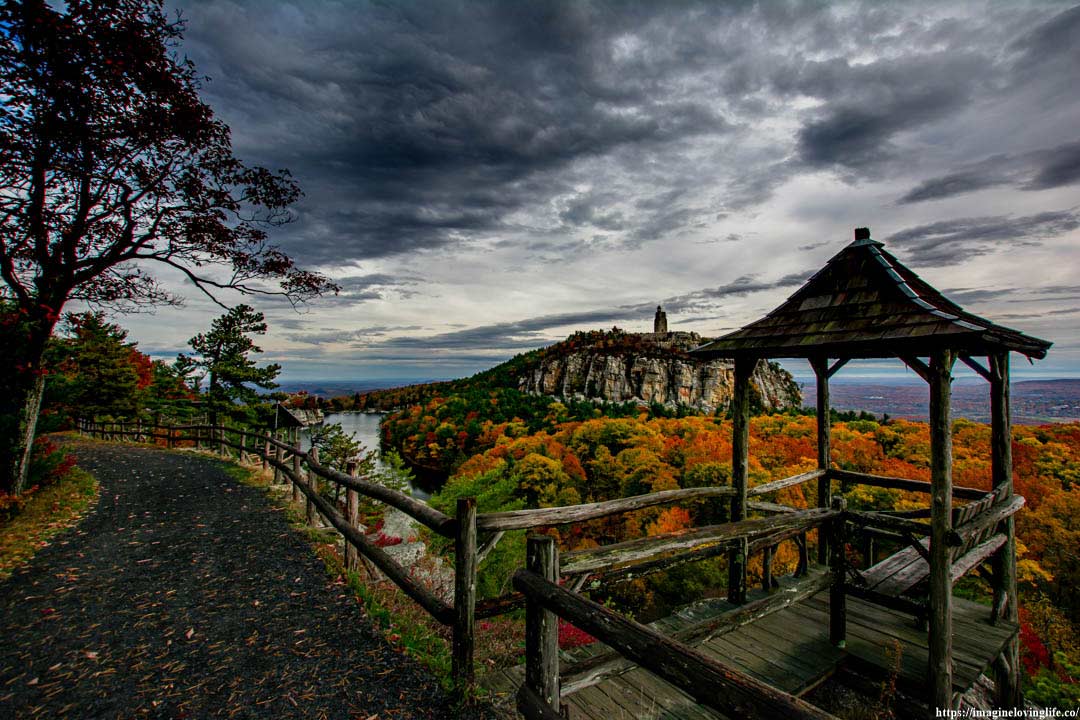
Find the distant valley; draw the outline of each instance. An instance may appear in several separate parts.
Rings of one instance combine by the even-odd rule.
[[[834,382],[830,385],[831,404],[838,410],[866,411],[878,415],[886,413],[890,416],[918,420],[926,420],[929,395],[927,384],[919,382],[890,382],[886,380]],[[1011,387],[1011,404],[1014,424],[1036,424],[1080,420],[1080,379],[1014,381]],[[954,383],[952,405],[954,417],[961,417],[981,422],[989,422],[990,416],[988,384],[980,381]],[[802,382],[804,405],[813,406],[816,402],[816,389],[813,383]]]

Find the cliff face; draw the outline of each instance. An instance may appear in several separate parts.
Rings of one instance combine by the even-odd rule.
[[[701,343],[701,338],[691,333],[668,333],[664,335],[647,335],[642,347],[633,350],[590,347],[547,357],[518,377],[518,388],[525,392],[564,398],[616,402],[636,401],[649,404],[654,402],[671,407],[685,405],[710,413],[727,409],[734,384],[733,363],[722,360],[703,362],[686,357],[685,351]],[[791,375],[775,364],[760,363],[753,379],[764,410],[775,410],[801,405],[801,394]]]

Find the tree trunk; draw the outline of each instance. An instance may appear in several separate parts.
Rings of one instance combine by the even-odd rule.
[[[4,346],[0,354],[0,415],[3,419],[0,423],[0,490],[16,495],[21,494],[27,482],[34,437],[44,389],[43,355],[58,315],[42,307],[25,320],[19,321],[15,315],[11,322],[3,325],[0,341]]]

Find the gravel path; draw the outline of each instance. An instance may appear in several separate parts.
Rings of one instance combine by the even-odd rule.
[[[74,446],[80,465],[98,476],[102,489],[99,505],[81,524],[44,547],[29,565],[0,585],[0,717],[154,718],[441,718],[458,717],[432,674],[382,641],[345,587],[334,584],[305,541],[289,529],[280,511],[273,509],[260,490],[234,482],[214,460],[192,454],[151,449],[79,443]]]

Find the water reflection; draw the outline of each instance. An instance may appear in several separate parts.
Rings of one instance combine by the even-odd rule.
[[[346,433],[350,433],[356,440],[363,444],[365,450],[379,450],[379,423],[386,413],[369,413],[350,412],[346,413],[327,413],[324,422],[328,424],[335,423],[339,424]],[[430,492],[419,487],[415,482],[410,484],[409,490],[411,495],[418,499],[426,501],[430,496]],[[302,448],[306,450],[310,447],[310,433],[305,429],[301,435]],[[379,467],[383,467],[380,460]]]

